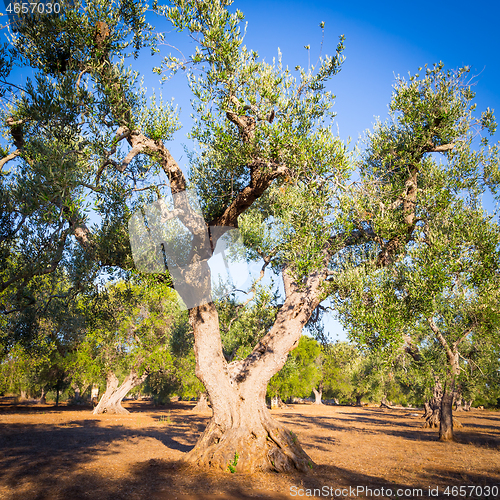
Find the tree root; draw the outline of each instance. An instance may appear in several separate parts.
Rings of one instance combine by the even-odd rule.
[[[232,428],[225,431],[216,424],[212,420],[195,447],[185,458],[185,462],[196,465],[202,468],[216,468],[224,471],[235,472],[248,472],[265,471],[288,472],[297,471],[306,472],[313,468],[314,464],[310,458],[301,447],[295,434],[272,421],[264,422],[258,430],[245,427]]]

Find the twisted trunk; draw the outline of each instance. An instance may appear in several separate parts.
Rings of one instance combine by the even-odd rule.
[[[199,395],[197,403],[193,409],[193,411],[201,412],[210,411],[210,408],[208,404],[207,393],[203,392]]]
[[[313,467],[313,462],[302,448],[295,435],[273,419],[265,401],[267,385],[271,377],[283,367],[289,351],[297,346],[304,325],[320,301],[321,292],[319,275],[312,275],[301,289],[293,281],[284,270],[283,275],[286,299],[272,328],[246,359],[228,364],[224,358],[219,332],[219,322],[217,312],[213,303],[205,304],[190,309],[190,321],[195,336],[196,373],[208,391],[214,415],[192,451],[184,459],[189,463],[204,467],[213,467],[225,470],[252,472],[258,470],[291,471],[295,470],[306,471]],[[209,269],[197,276],[210,276]]]
[[[46,389],[42,388],[40,397],[38,401],[39,404],[46,404],[46,401],[45,390]]]
[[[453,386],[449,388],[448,384],[445,384],[445,389],[441,401],[441,414],[439,430],[439,439],[442,441],[450,441],[454,440],[453,429],[453,408],[454,390]]]
[[[319,389],[313,388],[313,392],[315,397],[315,404],[322,405],[322,396],[323,388],[321,383],[318,388]]]
[[[428,320],[429,325],[434,334],[446,353],[448,364],[448,368],[444,390],[441,395],[439,427],[439,439],[442,441],[450,441],[454,440],[453,429],[454,422],[458,428],[461,424],[453,419],[453,402],[455,398],[455,393],[456,381],[460,371],[458,346],[470,333],[472,327],[464,332],[463,335],[450,345],[445,338],[431,316]]]
[[[124,397],[135,387],[141,384],[147,377],[147,372],[140,376],[134,371],[132,370],[127,376],[121,385],[119,385],[119,380],[113,372],[109,372],[106,379],[107,385],[106,389],[97,406],[93,409],[93,414],[100,414],[104,413],[115,414],[129,414],[129,411],[122,407],[121,403]]]
[[[439,427],[441,418],[441,402],[443,395],[443,390],[441,382],[436,378],[435,383],[433,390],[433,396],[428,402],[424,404],[425,410],[424,418],[426,419],[424,426],[426,428],[435,428]]]
[[[288,407],[283,401],[279,395],[275,395],[277,396],[273,396],[271,399],[270,405],[271,409],[279,409],[288,408]]]

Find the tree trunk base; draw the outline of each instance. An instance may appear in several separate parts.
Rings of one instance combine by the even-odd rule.
[[[206,412],[211,411],[211,408],[209,407],[206,393],[202,393],[199,397],[196,405],[194,406],[193,411],[198,412]]]
[[[286,429],[272,419],[268,419],[257,429],[244,426],[224,430],[212,419],[195,447],[184,460],[188,464],[203,468],[217,469],[230,472],[247,472],[265,471],[288,472],[297,471],[306,472],[312,469],[314,464],[302,448],[293,432]]]
[[[101,409],[101,410],[97,412],[94,409],[93,414],[103,414],[103,413],[119,415],[126,415],[131,413],[128,410],[124,408],[120,405],[110,405]]]
[[[440,424],[440,412],[433,412],[427,417],[425,422],[423,425],[424,428],[439,428]]]

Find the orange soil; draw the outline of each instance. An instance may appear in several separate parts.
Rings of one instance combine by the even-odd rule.
[[[391,410],[369,407],[360,408],[307,405],[292,405],[287,409],[273,410],[273,414],[296,435],[317,466],[309,474],[288,474],[262,473],[249,475],[201,471],[180,465],[183,455],[191,449],[205,426],[210,415],[191,412],[194,403],[182,402],[155,409],[149,402],[128,402],[124,404],[132,413],[124,416],[105,415],[93,416],[89,408],[67,407],[55,408],[49,405],[14,405],[10,398],[0,398],[0,498],[11,500],[147,499],[211,500],[264,498],[269,499],[313,498],[313,493],[318,498],[413,498],[428,498],[430,488],[440,488],[438,498],[461,498],[460,490],[448,490],[451,495],[445,495],[447,486],[466,486],[467,498],[487,498],[487,489],[469,488],[473,486],[500,486],[500,412],[474,410],[457,414],[464,427],[456,432],[457,443],[442,443],[437,440],[437,430],[422,429],[423,419],[410,410]],[[359,487],[372,488],[372,492],[355,490]]]

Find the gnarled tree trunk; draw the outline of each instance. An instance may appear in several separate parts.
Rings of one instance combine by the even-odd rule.
[[[384,396],[381,401],[380,406],[381,408],[392,409],[392,403],[388,401],[386,396]],[[358,405],[359,406],[362,404]]]
[[[454,439],[453,430],[453,405],[454,393],[453,386],[449,388],[448,384],[445,384],[445,387],[441,401],[441,414],[439,432],[439,439],[442,441],[450,441]]]
[[[270,405],[271,409],[280,409],[289,408],[283,401],[281,397],[278,395],[271,397]]]
[[[38,399],[38,404],[46,404],[46,401],[45,390],[43,387],[41,390],[41,394],[39,400]]]
[[[246,359],[227,363],[223,354],[219,331],[219,321],[214,303],[204,304],[190,309],[189,316],[195,339],[196,373],[208,391],[213,409],[213,415],[206,429],[193,449],[185,457],[186,462],[203,467],[213,467],[227,471],[229,466],[239,472],[262,470],[289,471],[297,470],[306,471],[313,467],[313,462],[300,445],[295,435],[272,417],[265,400],[267,385],[272,376],[282,368],[287,358],[288,352],[297,346],[303,327],[320,301],[321,292],[319,275],[312,275],[300,290],[284,270],[283,275],[286,299],[272,328]],[[209,268],[196,275],[210,278]]]
[[[201,412],[210,411],[210,408],[208,404],[207,393],[203,392],[199,394],[199,395],[197,403],[193,409],[193,411]]]
[[[364,395],[365,394],[356,395],[356,401],[355,406],[360,407],[362,406],[362,398]]]
[[[109,372],[106,379],[107,387],[97,406],[93,409],[93,414],[109,413],[110,414],[129,414],[129,411],[122,407],[121,403],[124,397],[135,387],[141,384],[146,379],[148,374],[144,373],[141,377],[132,369],[120,386],[118,379],[114,373]]]
[[[465,331],[461,338],[458,339],[450,345],[445,338],[431,316],[428,322],[437,339],[445,351],[448,362],[448,371],[444,391],[441,392],[440,417],[439,421],[440,425],[439,434],[440,441],[450,441],[454,440],[453,429],[454,424],[458,427],[462,426],[458,421],[454,421],[453,416],[453,403],[455,396],[455,390],[457,377],[460,373],[459,356],[458,347],[461,341],[465,339],[471,330]]]
[[[317,388],[319,389],[313,388],[313,392],[315,396],[315,404],[322,405],[322,385],[320,384],[321,385]]]
[[[425,410],[424,418],[426,419],[424,426],[426,428],[435,428],[439,427],[440,423],[441,415],[441,402],[443,394],[442,383],[436,378],[434,387],[433,392],[433,396],[428,402],[424,404]]]

